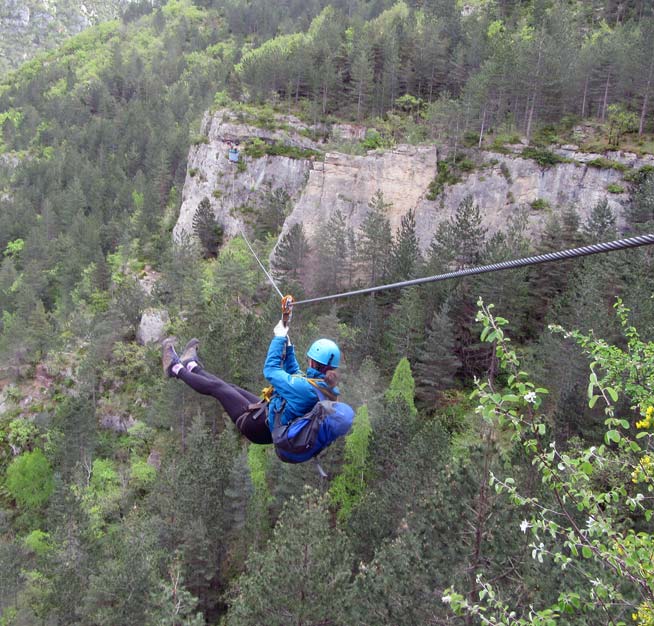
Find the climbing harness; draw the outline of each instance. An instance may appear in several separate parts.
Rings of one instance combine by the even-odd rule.
[[[295,306],[372,293],[456,278],[522,267],[544,263],[580,257],[654,244],[654,234],[650,233],[645,235],[575,248],[481,266],[473,267],[437,275],[383,285],[336,294],[295,301]]]

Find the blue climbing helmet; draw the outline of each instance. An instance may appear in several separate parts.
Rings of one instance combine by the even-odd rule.
[[[307,352],[307,356],[320,364],[332,367],[333,368],[338,368],[340,361],[340,350],[335,342],[329,339],[323,338],[317,340],[312,344]]]

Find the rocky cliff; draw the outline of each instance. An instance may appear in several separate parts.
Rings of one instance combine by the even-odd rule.
[[[202,136],[190,152],[182,206],[173,236],[178,240],[186,233],[192,235],[192,217],[201,199],[209,198],[217,218],[225,227],[226,235],[236,235],[243,222],[241,207],[248,206],[263,188],[285,188],[292,198],[293,208],[284,225],[283,234],[297,222],[302,222],[309,241],[320,224],[339,208],[353,229],[358,229],[368,209],[368,202],[378,189],[391,204],[388,214],[392,227],[397,228],[403,215],[414,208],[421,247],[427,248],[440,222],[451,217],[464,197],[470,194],[481,209],[490,234],[504,227],[510,216],[523,207],[527,209],[529,228],[533,234],[540,229],[550,213],[574,207],[583,220],[599,200],[606,198],[621,226],[629,184],[625,179],[625,173],[654,163],[654,157],[639,158],[632,154],[610,153],[605,155],[578,153],[573,145],[554,150],[564,161],[550,166],[542,166],[532,159],[519,156],[523,146],[516,146],[503,153],[476,151],[471,156],[474,164],[458,183],[446,186],[434,199],[430,199],[430,184],[435,178],[438,160],[447,156],[434,145],[415,146],[400,145],[391,150],[369,152],[363,157],[330,150],[336,142],[323,129],[310,128],[291,116],[265,121],[266,128],[249,123],[232,112],[222,110],[205,116],[202,126]],[[265,143],[315,150],[324,154],[324,158],[297,158],[267,155],[252,159],[241,149],[239,165],[228,160],[229,143],[238,141],[241,148],[253,137]],[[355,142],[362,134],[362,128],[340,126],[337,133]],[[326,137],[322,142],[309,138],[320,132]]]

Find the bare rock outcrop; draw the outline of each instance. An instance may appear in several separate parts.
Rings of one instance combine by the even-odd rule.
[[[141,319],[136,336],[137,341],[142,345],[159,342],[165,337],[165,332],[170,320],[167,310],[150,308],[143,311]]]
[[[276,125],[281,127],[271,130],[239,121],[238,115],[225,109],[212,114],[206,113],[201,126],[202,139],[192,146],[189,154],[186,179],[182,195],[182,203],[179,217],[173,231],[175,241],[180,242],[186,237],[193,237],[193,217],[201,201],[207,197],[217,219],[223,227],[226,237],[237,235],[244,222],[238,210],[256,203],[264,191],[283,188],[295,202],[300,195],[313,164],[310,159],[296,159],[283,156],[265,156],[254,159],[247,158],[245,167],[240,167],[228,159],[230,145],[238,143],[242,149],[247,140],[255,138],[267,142],[278,142],[292,147],[314,149],[318,147],[317,143],[303,136],[300,132],[310,130],[295,117],[276,118]]]
[[[335,210],[340,210],[352,230],[358,230],[369,208],[369,201],[380,190],[389,206],[387,215],[394,230],[410,208],[414,210],[419,240],[423,250],[428,247],[440,223],[453,216],[462,200],[470,194],[480,208],[490,234],[502,229],[517,211],[526,210],[530,233],[538,234],[549,215],[573,207],[584,221],[598,202],[606,199],[617,218],[619,227],[624,224],[623,213],[630,185],[624,178],[626,170],[654,164],[654,157],[642,158],[629,153],[585,154],[572,145],[554,149],[565,161],[547,167],[520,155],[524,145],[515,146],[515,152],[502,153],[475,151],[472,155],[475,165],[458,183],[447,185],[435,197],[430,186],[436,175],[438,160],[448,155],[435,145],[399,145],[388,151],[375,150],[361,156],[328,151],[322,160],[276,156],[248,157],[241,168],[228,160],[230,142],[244,142],[252,138],[325,152],[325,145],[313,139],[321,129],[309,127],[291,116],[277,118],[264,128],[239,119],[239,113],[222,110],[205,116],[202,127],[203,138],[191,150],[180,215],[174,230],[174,238],[181,242],[185,233],[191,235],[193,215],[202,199],[206,196],[229,237],[237,234],[244,223],[240,208],[251,204],[263,189],[285,187],[294,205],[283,227],[282,236],[296,223],[302,223],[309,242],[321,224],[329,220]],[[340,125],[331,131],[339,137],[355,141],[365,137],[365,130],[358,126]]]

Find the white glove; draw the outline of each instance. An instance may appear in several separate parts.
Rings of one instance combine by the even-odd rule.
[[[287,325],[286,327],[281,319],[274,328],[273,332],[276,337],[287,337],[289,329]]]

